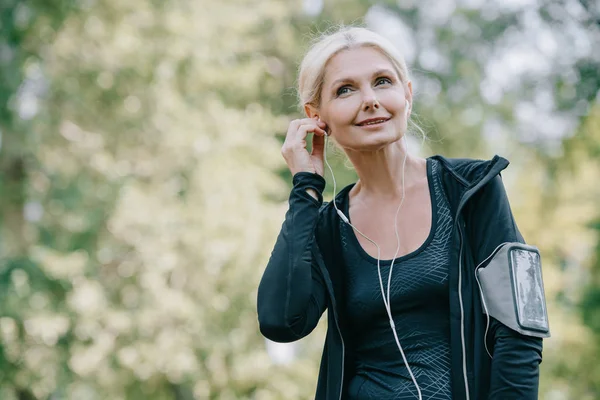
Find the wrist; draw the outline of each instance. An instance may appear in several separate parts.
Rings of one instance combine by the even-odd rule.
[[[319,200],[319,197],[317,191],[312,188],[305,188],[306,192],[310,194],[314,199]]]

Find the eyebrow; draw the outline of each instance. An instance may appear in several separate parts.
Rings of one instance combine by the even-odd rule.
[[[391,75],[397,78],[397,74],[391,70],[386,68],[384,68],[376,71],[372,74],[372,78],[373,77],[381,75]],[[336,87],[338,84],[343,83],[352,82],[355,80],[352,78],[342,78],[334,81],[331,85],[331,87]]]

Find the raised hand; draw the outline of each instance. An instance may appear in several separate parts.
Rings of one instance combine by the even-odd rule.
[[[324,150],[326,131],[326,124],[316,118],[305,118],[291,121],[286,136],[281,152],[293,176],[300,171],[315,173],[323,176],[324,172]],[[312,145],[312,153],[307,152],[307,136],[309,132],[313,132]]]

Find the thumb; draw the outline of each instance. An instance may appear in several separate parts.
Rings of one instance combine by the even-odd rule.
[[[320,159],[322,159],[323,158],[325,142],[325,137],[321,135],[313,135],[312,142],[312,148],[311,155]]]

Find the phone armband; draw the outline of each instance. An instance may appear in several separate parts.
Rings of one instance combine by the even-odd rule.
[[[522,334],[542,338],[550,337],[550,333],[542,274],[540,253],[536,247],[516,242],[505,244],[497,250],[487,265],[476,269],[476,276],[479,286],[483,308],[483,312],[496,319],[508,327]]]

